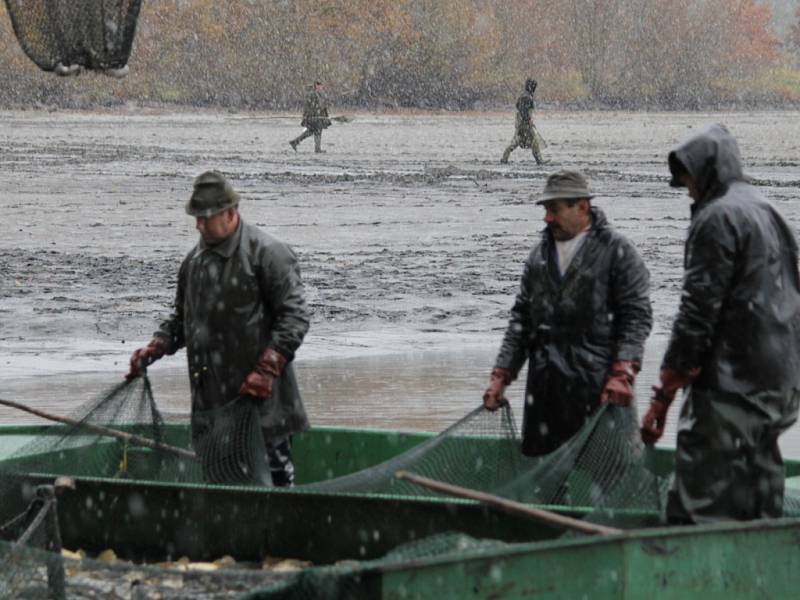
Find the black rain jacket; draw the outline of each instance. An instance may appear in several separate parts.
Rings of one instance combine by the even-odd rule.
[[[563,278],[558,274],[555,243],[549,230],[545,229],[541,242],[534,247],[525,264],[520,286],[495,366],[510,370],[515,379],[527,358],[529,362],[523,429],[523,453],[530,455],[544,454],[557,448],[582,427],[588,415],[600,405],[600,395],[612,362],[618,360],[642,362],[645,342],[653,325],[649,295],[649,272],[635,247],[609,225],[603,212],[594,206],[591,210],[593,223]]]
[[[702,371],[694,386],[745,395],[767,390],[788,391],[800,387],[800,281],[798,275],[798,248],[792,231],[773,205],[744,179],[737,142],[721,125],[710,125],[668,155],[672,171],[679,162],[696,181],[700,199],[694,203],[685,249],[683,292],[663,366],[684,371],[698,366]]]

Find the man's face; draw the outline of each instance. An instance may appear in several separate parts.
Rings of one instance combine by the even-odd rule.
[[[700,200],[698,191],[696,183],[693,177],[687,173],[683,173],[679,175],[680,180],[687,188],[688,195],[696,202]]]
[[[209,217],[196,217],[196,227],[205,243],[209,245],[215,245],[220,243],[226,239],[235,232],[238,222],[236,219],[237,214],[234,209],[230,208]]]
[[[556,241],[564,241],[572,239],[579,233],[586,229],[590,222],[589,211],[589,202],[585,199],[579,199],[570,206],[568,200],[559,199],[544,203],[545,213],[544,220]]]

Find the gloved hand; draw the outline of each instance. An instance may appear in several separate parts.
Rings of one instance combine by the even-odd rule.
[[[129,380],[141,375],[147,367],[165,355],[166,351],[166,342],[160,337],[157,336],[152,338],[146,347],[138,349],[131,354],[130,361],[130,368],[128,373],[125,378]]]
[[[512,380],[511,372],[507,369],[501,368],[494,368],[491,373],[489,385],[485,391],[483,397],[484,407],[490,411],[495,411],[503,405],[507,403],[504,393],[506,386],[510,384]]]
[[[675,397],[677,391],[689,385],[696,379],[700,372],[698,367],[685,372],[667,368],[662,368],[660,374],[660,384],[653,386],[653,394],[649,410],[643,419],[640,431],[643,442],[647,444],[653,444],[660,439],[663,434],[668,410]]]
[[[630,406],[634,396],[634,385],[635,377],[639,370],[639,364],[631,361],[622,361],[618,360],[613,362],[611,366],[609,375],[601,393],[601,401],[607,403],[625,407]]]
[[[286,358],[274,349],[268,347],[259,358],[253,371],[247,375],[239,390],[239,394],[251,396],[261,399],[267,399],[272,396],[273,381],[280,376],[287,362]]]

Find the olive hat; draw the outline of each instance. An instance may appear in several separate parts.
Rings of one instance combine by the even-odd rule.
[[[541,195],[536,201],[536,204],[544,204],[551,201],[561,199],[573,199],[586,198],[591,200],[594,196],[589,189],[588,184],[584,176],[577,171],[563,170],[552,174],[548,178],[544,190]]]
[[[185,206],[186,213],[195,217],[210,217],[228,208],[238,206],[239,196],[233,189],[231,185],[223,175],[217,171],[207,171],[198,176],[195,180],[192,195]]]

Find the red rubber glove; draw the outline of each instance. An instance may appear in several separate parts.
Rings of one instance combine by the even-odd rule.
[[[146,347],[138,349],[131,354],[130,361],[130,368],[128,374],[126,374],[126,379],[130,380],[144,373],[147,367],[166,354],[166,343],[161,337],[153,337]]]
[[[484,393],[483,398],[484,407],[490,411],[495,411],[508,402],[504,395],[505,387],[510,384],[512,380],[511,372],[507,369],[501,368],[494,368],[491,373],[489,384]]]
[[[664,432],[666,417],[670,406],[673,401],[678,390],[690,385],[700,373],[700,368],[694,368],[687,372],[683,372],[663,367],[660,372],[660,384],[653,386],[653,394],[650,407],[642,422],[640,431],[643,442],[647,444],[653,444],[661,438]]]
[[[268,348],[259,358],[253,371],[246,377],[239,390],[239,394],[251,396],[264,400],[270,398],[272,394],[273,381],[280,376],[287,362],[286,358],[274,349]]]
[[[601,393],[601,401],[610,404],[626,407],[630,405],[634,397],[634,385],[635,377],[639,370],[639,365],[631,361],[614,361],[611,366],[608,378]]]

